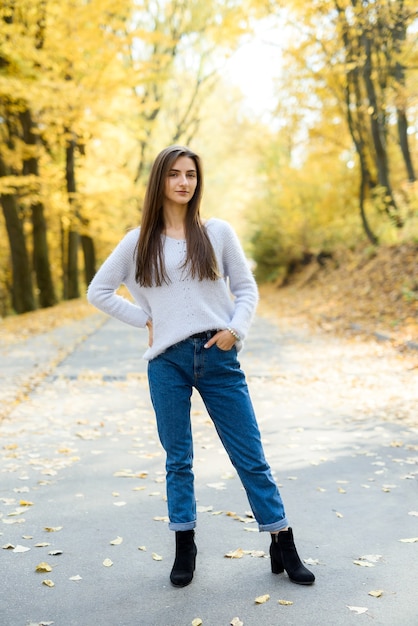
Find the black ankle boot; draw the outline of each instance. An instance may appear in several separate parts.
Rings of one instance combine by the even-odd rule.
[[[170,576],[170,580],[173,585],[179,587],[184,587],[191,583],[195,567],[197,549],[194,540],[194,530],[187,531],[176,531],[176,554],[174,564]]]
[[[280,532],[276,534],[272,534],[272,540],[270,548],[271,566],[272,573],[278,574],[286,570],[291,581],[298,584],[309,585],[313,583],[315,579],[314,574],[307,569],[302,563],[298,555],[294,542],[292,529],[288,527],[288,530]]]

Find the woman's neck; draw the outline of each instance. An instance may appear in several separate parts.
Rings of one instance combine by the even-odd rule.
[[[163,231],[163,232],[166,236],[171,238],[174,239],[182,240],[186,238],[186,235],[184,226],[180,226],[182,227],[165,227]]]
[[[171,207],[164,207],[163,211],[164,219],[164,235],[177,239],[184,239],[186,231],[185,225],[187,209],[188,208],[183,206],[177,207],[169,206]]]

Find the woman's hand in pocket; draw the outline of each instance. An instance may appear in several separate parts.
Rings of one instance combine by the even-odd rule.
[[[211,347],[216,344],[219,349],[224,351],[228,351],[232,349],[236,342],[235,337],[227,330],[221,330],[214,335],[204,346],[207,349]]]

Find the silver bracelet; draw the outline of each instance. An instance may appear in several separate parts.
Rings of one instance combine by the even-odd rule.
[[[237,341],[240,341],[241,339],[237,332],[231,328],[229,327],[227,327],[226,330],[228,330],[233,336]]]

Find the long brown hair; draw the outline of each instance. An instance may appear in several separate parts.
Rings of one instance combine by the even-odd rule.
[[[220,277],[214,251],[200,217],[200,205],[203,187],[203,175],[200,157],[187,147],[176,145],[172,145],[161,151],[154,161],[149,178],[144,201],[139,239],[136,250],[136,281],[143,287],[159,286],[169,282],[164,264],[162,236],[164,229],[163,207],[165,183],[169,172],[178,158],[184,156],[191,158],[195,162],[197,177],[197,185],[193,196],[188,204],[185,227],[187,251],[184,267],[188,266],[192,278],[215,280]]]

